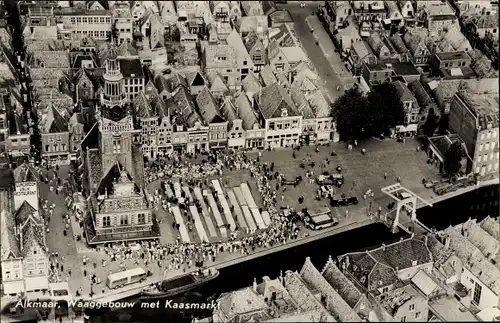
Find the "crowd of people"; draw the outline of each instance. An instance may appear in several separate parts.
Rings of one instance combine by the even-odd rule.
[[[206,266],[218,260],[224,253],[246,255],[261,247],[266,248],[278,245],[297,238],[299,234],[299,227],[296,222],[297,217],[285,216],[295,211],[287,207],[285,213],[277,204],[276,193],[270,180],[274,178],[274,165],[260,162],[260,156],[255,159],[251,159],[244,153],[211,153],[200,163],[192,163],[188,160],[183,160],[179,157],[172,158],[169,163],[161,161],[145,167],[145,178],[148,183],[167,181],[176,178],[191,187],[198,186],[203,189],[210,189],[210,182],[206,178],[212,176],[221,177],[223,169],[232,170],[247,170],[256,183],[257,189],[265,207],[269,213],[271,221],[268,227],[253,234],[245,234],[241,232],[232,232],[226,241],[189,243],[182,242],[179,235],[173,244],[161,245],[159,241],[146,241],[139,243],[128,243],[124,242],[109,244],[100,248],[110,263],[115,263],[115,267],[124,270],[140,266],[150,272],[179,270],[188,271],[193,268]],[[175,204],[168,199],[163,188],[150,194],[150,200],[155,208],[162,207],[168,216],[172,216],[173,227],[178,229],[170,208]],[[182,213],[188,228],[192,228],[194,220],[187,211]],[[106,267],[109,262],[102,260],[100,267]],[[186,204],[190,203],[187,199],[180,202]],[[180,207],[181,211],[186,208]],[[95,290],[91,289],[92,295]]]
[[[155,182],[180,181],[182,185],[210,190],[211,182],[207,177],[220,178],[223,185],[227,186],[228,182],[222,178],[223,172],[235,170],[248,171],[250,176],[254,180],[264,208],[268,211],[271,221],[268,227],[254,232],[244,232],[238,228],[225,241],[188,243],[183,242],[179,235],[174,243],[161,245],[159,241],[145,241],[138,243],[118,242],[99,247],[101,261],[92,262],[87,257],[83,259],[83,274],[90,283],[90,293],[92,297],[97,292],[105,293],[105,288],[98,276],[98,272],[112,273],[113,271],[126,270],[135,267],[142,267],[150,273],[177,270],[188,271],[196,267],[209,266],[221,258],[223,254],[232,254],[247,255],[259,248],[267,248],[285,243],[299,237],[300,231],[297,221],[297,212],[288,206],[278,203],[277,196],[279,190],[284,190],[286,186],[281,186],[279,180],[273,185],[273,181],[279,178],[273,164],[260,161],[261,153],[255,158],[249,158],[245,152],[232,153],[221,153],[211,152],[198,163],[188,158],[179,155],[171,157],[170,160],[160,160],[145,167],[145,179],[148,184]],[[170,201],[164,188],[149,194],[150,201],[155,208],[162,208],[171,219],[174,228],[179,229],[171,210],[172,205],[180,206],[187,227],[191,230],[194,225],[194,220],[187,211],[187,206],[193,202],[187,199],[180,201]],[[51,268],[54,280],[61,281],[64,268],[64,260],[52,254],[51,261]],[[49,185],[51,176],[54,183],[59,182],[56,169],[53,174],[44,176]],[[70,223],[68,214],[62,214],[64,223],[67,229]],[[50,212],[52,206],[45,202],[44,207]],[[68,280],[68,269],[64,274]],[[82,286],[77,294],[83,293]]]

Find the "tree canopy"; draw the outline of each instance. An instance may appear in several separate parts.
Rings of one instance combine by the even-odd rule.
[[[361,94],[356,86],[347,91],[332,104],[330,113],[336,122],[341,141],[344,141],[356,139],[360,139],[366,137],[366,133],[370,127],[370,121],[368,107],[368,102],[365,96]]]
[[[404,108],[399,95],[394,85],[390,83],[384,83],[374,88],[367,96],[363,96],[356,87],[349,89],[340,97],[334,102],[331,108],[331,116],[335,119],[340,137],[341,141],[357,139],[363,139],[373,135],[389,134],[391,128],[404,123]]]
[[[450,176],[456,175],[460,170],[461,168],[462,152],[463,154],[461,142],[456,141],[450,145],[444,157],[444,168],[447,174]]]
[[[386,135],[390,133],[390,129],[399,124],[403,124],[404,120],[404,107],[396,88],[392,83],[383,83],[383,84],[376,86],[368,95],[370,118],[372,129],[374,135],[386,134]]]

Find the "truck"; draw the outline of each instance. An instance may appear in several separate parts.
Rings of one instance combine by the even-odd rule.
[[[330,203],[332,207],[344,206],[353,205],[357,205],[359,202],[357,198],[352,196],[348,196],[344,194],[336,194],[330,197]]]
[[[316,179],[316,183],[319,185],[333,185],[339,187],[343,186],[344,180],[344,176],[341,174],[332,174],[330,175],[319,175]]]

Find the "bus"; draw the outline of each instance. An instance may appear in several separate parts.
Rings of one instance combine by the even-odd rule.
[[[339,221],[333,217],[329,208],[328,207],[324,207],[318,209],[306,211],[305,222],[306,226],[311,229],[317,230],[337,225]]]
[[[107,279],[107,286],[111,289],[120,288],[126,285],[133,284],[133,283],[142,282],[146,280],[147,274],[143,268],[138,267],[133,269],[132,269],[115,273],[109,275]]]

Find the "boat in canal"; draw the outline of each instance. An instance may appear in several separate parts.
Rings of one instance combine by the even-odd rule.
[[[219,271],[215,268],[207,268],[203,269],[200,269],[194,272],[186,274],[176,277],[164,280],[150,286],[143,288],[140,298],[142,300],[158,299],[176,296],[182,293],[184,293],[206,284],[219,276]]]

